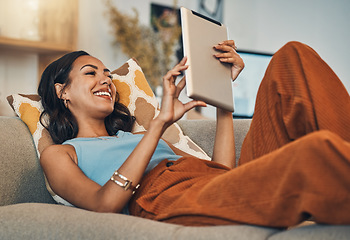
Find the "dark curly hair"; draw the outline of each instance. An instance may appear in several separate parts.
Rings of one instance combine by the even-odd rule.
[[[71,82],[69,75],[72,69],[72,66],[75,60],[80,56],[89,55],[86,51],[76,51],[67,54],[50,64],[43,73],[41,79],[38,89],[38,93],[41,99],[44,110],[40,116],[40,122],[49,132],[55,144],[60,144],[67,140],[74,138],[77,136],[79,128],[76,119],[67,107],[65,107],[63,100],[56,95],[55,84],[58,83],[63,84],[65,88],[69,86]],[[130,113],[127,107],[120,103],[119,102],[119,96],[117,92],[117,99],[114,105],[114,110],[110,115],[105,118],[105,123],[107,131],[109,135],[114,135],[118,130],[129,131],[132,129],[135,119]],[[48,124],[46,124],[45,117],[48,117]]]

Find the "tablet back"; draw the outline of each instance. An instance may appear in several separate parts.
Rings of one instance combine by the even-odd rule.
[[[184,51],[184,55],[188,58],[187,63],[189,67],[186,71],[186,86],[187,94],[190,98],[204,101],[209,104],[230,111],[234,111],[234,106],[230,65],[222,63],[213,56],[217,51],[212,47],[223,41],[228,39],[227,33],[227,29],[223,24],[188,9],[181,7],[181,20]]]

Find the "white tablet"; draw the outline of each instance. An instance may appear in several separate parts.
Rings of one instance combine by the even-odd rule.
[[[213,56],[217,51],[212,47],[223,41],[228,39],[228,35],[226,26],[219,22],[188,9],[181,7],[181,20],[184,55],[188,58],[187,63],[190,67],[185,71],[186,79],[186,88],[188,97],[198,100],[201,100],[211,105],[230,111],[234,111],[234,105],[232,84],[231,75],[231,66],[228,64],[222,63]]]

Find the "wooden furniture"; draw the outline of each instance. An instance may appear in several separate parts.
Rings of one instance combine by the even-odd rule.
[[[0,36],[0,55],[3,50],[10,51],[29,52],[38,54],[39,58],[39,63],[38,76],[40,76],[43,71],[50,62],[66,53],[76,49],[78,21],[78,0],[62,0],[58,1],[54,0],[37,0],[38,8],[38,15],[39,22],[38,24],[40,39],[39,41],[11,38],[4,36]],[[8,9],[8,11],[12,11],[14,9]],[[5,23],[11,25],[10,21],[9,23]]]

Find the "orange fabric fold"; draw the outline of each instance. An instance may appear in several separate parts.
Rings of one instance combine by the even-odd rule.
[[[330,224],[350,224],[350,101],[349,94],[335,74],[312,48],[297,42],[290,42],[275,54],[267,70],[258,92],[256,106],[250,129],[243,143],[239,167],[230,170],[223,165],[190,157],[182,158],[171,165],[166,159],[142,179],[140,188],[130,203],[130,213],[134,215],[165,222],[191,226],[238,224],[250,224],[282,228],[295,225],[312,216],[316,222]]]

